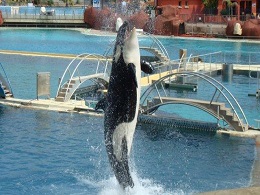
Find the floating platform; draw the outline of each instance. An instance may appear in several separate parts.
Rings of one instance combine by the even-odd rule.
[[[165,84],[164,84],[166,89],[169,88],[173,89],[177,89],[190,90],[196,92],[198,88],[198,85],[195,83],[182,83],[176,82],[170,81],[172,82],[165,82]]]
[[[66,102],[59,102],[54,100],[56,99],[35,99],[31,100],[12,98],[8,98],[4,99],[0,99],[0,104],[5,105],[22,108],[37,109],[53,111],[62,112],[68,112],[66,113],[72,112],[85,114],[97,116],[103,116],[103,113],[85,105],[85,101],[83,100],[70,100]]]

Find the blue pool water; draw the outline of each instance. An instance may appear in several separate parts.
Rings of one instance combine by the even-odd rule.
[[[0,169],[1,173],[0,180],[0,194],[122,194],[110,169],[103,142],[103,128],[102,119],[78,114],[71,114],[43,111],[22,109],[0,106]],[[254,141],[250,139],[245,139],[222,137],[205,133],[185,132],[175,129],[155,127],[151,128],[138,127],[135,136],[131,160],[132,172],[136,186],[129,194],[191,194],[211,190],[242,187],[249,185],[251,167],[254,159]]]
[[[103,119],[79,114],[71,114],[0,106],[0,194],[122,194],[110,168],[103,143]],[[192,194],[212,190],[243,187],[250,185],[250,173],[255,156],[254,140],[221,136],[210,133],[155,126],[149,127],[143,125],[137,127],[131,159],[131,171],[134,178],[135,188],[129,190],[129,194]],[[103,54],[108,45],[115,37],[87,36],[77,31],[65,30],[53,30],[41,29],[33,30],[14,29],[10,30],[0,30],[0,50],[12,50],[78,54],[87,52]],[[36,57],[0,54],[0,61],[4,66],[12,84],[15,97],[19,98],[36,99],[36,72],[51,72],[51,96],[54,97],[58,84],[58,79],[62,74],[70,60],[64,59]],[[256,88],[256,81],[251,80],[245,76],[234,76],[233,81],[225,84],[238,98],[247,115],[250,115],[250,122],[254,123],[253,118],[259,118],[259,101],[252,97],[248,97],[247,93]],[[199,53],[206,53],[219,50],[214,45],[212,41],[208,41],[208,49],[203,41],[193,41],[181,39],[167,39],[162,40],[174,60],[178,54],[178,45]],[[225,50],[232,48],[241,52],[258,46],[254,43],[250,46],[242,43],[238,48],[236,42],[220,42]],[[177,114],[186,117],[197,117],[204,118],[206,114],[192,114],[190,108],[176,108]],[[193,92],[177,92],[178,97],[188,97],[197,96]],[[198,95],[204,95],[198,90]],[[221,81],[221,76],[216,78]],[[142,37],[140,41],[146,41]]]
[[[88,30],[76,31],[77,30],[45,29],[21,29],[17,28],[10,30],[10,29],[0,29],[0,39],[1,43],[0,48],[2,50],[12,50],[23,51],[42,52],[59,53],[72,54],[91,53],[104,54],[109,45],[115,38],[115,36],[98,36],[86,34]],[[167,50],[172,60],[179,58],[179,49],[187,49],[189,54],[196,55],[200,55],[209,53],[222,51],[223,52],[227,52],[226,56],[229,61],[227,62],[236,62],[237,59],[234,59],[232,55],[229,60],[228,56],[234,53],[239,53],[242,59],[244,54],[247,62],[248,62],[248,55],[245,55],[251,52],[253,62],[260,62],[258,57],[259,53],[259,42],[238,41],[240,42],[232,41],[218,41],[215,39],[197,39],[169,38],[164,37],[159,39]],[[143,45],[150,40],[145,37],[139,37],[140,45]]]

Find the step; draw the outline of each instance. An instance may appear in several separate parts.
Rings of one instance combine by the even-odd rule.
[[[225,118],[233,127],[236,131],[242,131],[244,130],[243,126],[245,125],[241,124],[243,125],[242,127],[237,117],[226,116]],[[248,127],[246,128],[245,129],[245,130],[249,128]]]
[[[243,127],[238,123],[233,123],[235,122],[231,123],[233,122],[230,123],[236,131],[244,131]]]
[[[61,92],[67,92],[68,93],[69,92],[71,88],[63,88],[62,87]]]
[[[66,92],[59,92],[58,95],[58,97],[63,97],[64,98],[66,94]]]
[[[71,84],[75,84],[77,81],[72,79],[71,81],[70,79],[70,82]]]
[[[6,86],[2,85],[2,87],[4,91],[6,97],[13,97],[13,94],[9,91],[11,90],[8,90]]]
[[[61,88],[73,88],[73,84],[68,85],[68,83],[64,84],[65,85]]]
[[[225,106],[225,108],[221,107],[219,111],[220,114],[223,115],[229,116],[233,116],[233,114],[234,114],[230,108],[226,108]]]
[[[55,101],[64,102],[64,97],[57,97],[56,96]]]
[[[236,121],[237,123],[238,119],[233,117],[233,115],[221,115],[224,116],[225,119],[230,122],[231,121]]]

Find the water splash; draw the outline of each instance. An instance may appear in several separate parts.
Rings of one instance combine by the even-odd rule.
[[[84,185],[88,186],[88,188],[95,188],[97,192],[98,195],[120,195],[124,194],[129,195],[140,195],[138,194],[147,195],[162,195],[160,194],[169,195],[167,194],[172,195],[176,194],[180,195],[185,194],[183,190],[179,189],[172,191],[165,189],[164,185],[157,184],[151,180],[150,179],[146,179],[140,178],[136,172],[132,172],[131,174],[133,178],[135,184],[134,188],[126,188],[124,191],[121,187],[114,176],[109,177],[109,178],[98,181],[90,177],[85,175],[85,176],[78,174],[74,175],[79,182]]]

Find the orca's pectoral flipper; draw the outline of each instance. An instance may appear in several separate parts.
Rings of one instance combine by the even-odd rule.
[[[141,70],[147,74],[151,74],[154,73],[154,67],[151,63],[144,60],[142,60],[141,63]]]
[[[102,109],[104,112],[107,106],[107,100],[105,96],[104,98],[103,98],[100,100],[99,101],[96,105],[95,108],[95,110]]]
[[[132,82],[133,80],[133,82],[135,85],[137,89],[138,87],[136,75],[136,68],[134,64],[133,63],[129,63],[128,65],[128,69],[130,74],[129,75]]]

